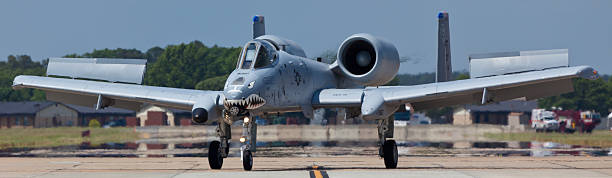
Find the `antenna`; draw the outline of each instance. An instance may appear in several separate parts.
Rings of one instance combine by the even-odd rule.
[[[438,13],[438,20],[439,24],[438,31],[438,59],[437,63],[436,82],[441,82],[450,81],[452,73],[450,47],[450,40],[449,21],[449,17],[447,11],[443,11]]]
[[[253,18],[253,39],[257,38],[257,37],[265,35],[265,25],[264,16],[260,15],[255,15]]]

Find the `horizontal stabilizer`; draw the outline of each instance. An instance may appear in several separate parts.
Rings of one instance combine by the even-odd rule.
[[[500,75],[517,73],[562,67],[568,67],[568,49],[556,49],[554,50],[521,51],[515,52],[511,52],[493,53],[472,55],[469,57],[470,63],[470,74],[471,78],[477,78]]]
[[[132,83],[141,84],[142,82],[146,66],[146,60],[142,59],[120,59],[98,58],[50,58],[47,70],[47,76],[61,76],[75,78],[102,80],[112,82]]]

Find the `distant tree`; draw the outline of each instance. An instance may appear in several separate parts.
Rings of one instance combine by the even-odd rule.
[[[236,62],[240,53],[240,48],[224,48],[216,46],[209,48],[199,41],[195,41],[187,44],[171,45],[166,48],[157,59],[155,63],[149,65],[147,73],[145,77],[145,83],[149,85],[194,89],[199,82],[214,82],[212,83],[201,83],[199,86],[203,89],[223,88],[224,83],[219,81],[221,76],[227,75],[235,68]]]
[[[390,81],[383,86],[396,86],[400,85],[400,81],[398,77],[397,76],[395,77]]]
[[[470,79],[470,76],[466,73],[461,73],[459,74],[458,74],[454,80],[459,80]]]
[[[133,59],[144,59],[145,55],[140,51],[136,49],[121,49],[123,48],[112,49],[104,48],[106,49],[99,50],[95,50],[92,52],[83,54],[82,57],[89,58],[114,58]]]
[[[151,64],[157,61],[157,58],[163,53],[164,49],[156,46],[157,47],[150,48],[150,49],[146,51],[145,56],[146,59],[148,64]]]
[[[610,81],[605,81],[601,78],[593,80],[578,78],[573,80],[573,84],[574,92],[567,93],[556,96],[549,97],[538,100],[538,106],[542,108],[560,107],[564,109],[579,110],[594,110],[602,114],[608,114],[611,107],[612,109],[612,85]]]
[[[43,91],[32,89],[12,90],[12,82],[15,77],[19,75],[36,75],[40,76],[44,75],[44,65],[40,62],[33,62],[30,57],[26,55],[11,55],[7,57],[7,62],[0,62],[0,71],[2,71],[0,74],[0,101],[17,101],[40,100],[45,100],[45,95]]]
[[[225,75],[221,76],[218,76],[206,79],[197,83],[195,87],[195,89],[202,90],[210,90],[219,91],[223,90],[224,85],[229,75]]]

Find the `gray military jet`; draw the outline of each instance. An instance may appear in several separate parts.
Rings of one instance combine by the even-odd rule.
[[[229,151],[228,142],[231,138],[230,125],[237,120],[243,120],[243,136],[239,139],[241,143],[241,158],[245,170],[252,170],[257,128],[253,117],[286,112],[303,112],[306,117],[313,118],[313,110],[321,108],[345,108],[348,117],[357,117],[378,123],[379,156],[383,158],[386,168],[396,168],[398,160],[397,146],[393,138],[394,123],[391,116],[395,111],[407,109],[415,110],[470,103],[484,104],[518,98],[533,99],[572,91],[572,79],[579,77],[593,79],[597,77],[596,71],[588,66],[568,67],[567,50],[528,51],[474,55],[470,57],[470,79],[449,81],[451,70],[448,19],[448,13],[443,12],[438,15],[439,21],[439,48],[437,82],[412,86],[381,86],[394,78],[400,65],[399,54],[394,45],[380,38],[367,34],[361,33],[350,36],[339,47],[336,62],[329,64],[307,58],[302,48],[292,41],[274,35],[265,35],[264,16],[253,17],[254,38],[244,45],[235,69],[229,76],[222,91],[205,91],[140,85],[144,71],[145,60],[98,59],[77,59],[51,58],[47,71],[48,76],[56,75],[70,78],[61,78],[21,75],[14,79],[13,88],[34,88],[46,91],[48,100],[94,107],[100,109],[110,106],[137,110],[148,104],[181,109],[192,110],[193,122],[198,123],[217,122],[219,141],[212,141],[209,146],[208,160],[211,169],[220,169]],[[79,78],[97,80],[75,80]]]

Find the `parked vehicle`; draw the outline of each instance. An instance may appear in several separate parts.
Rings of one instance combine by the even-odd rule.
[[[410,123],[411,113],[408,111],[404,112],[396,112],[394,115],[394,125],[397,126],[405,126],[410,125]]]
[[[410,124],[413,125],[427,125],[431,124],[431,118],[427,117],[424,113],[416,113],[411,116]]]
[[[536,130],[536,132],[549,132],[558,131],[559,129],[559,122],[556,120],[554,112],[543,110],[545,109],[535,109],[533,110],[532,111],[532,115],[531,120],[532,128]]]
[[[559,131],[559,132],[566,133],[574,133],[578,128],[576,127],[580,126],[580,114],[578,111],[568,110],[554,110],[556,117],[560,124]]]
[[[559,132],[566,133],[573,133],[577,131],[583,133],[591,133],[594,128],[601,122],[601,117],[598,113],[591,111],[585,111],[563,110],[554,110],[555,117],[558,122],[560,126],[559,128]]]
[[[580,112],[580,121],[582,122],[581,125],[582,127],[581,132],[584,132],[591,133],[594,128],[600,123],[601,123],[601,118],[600,114],[593,111],[583,111],[585,112]]]

